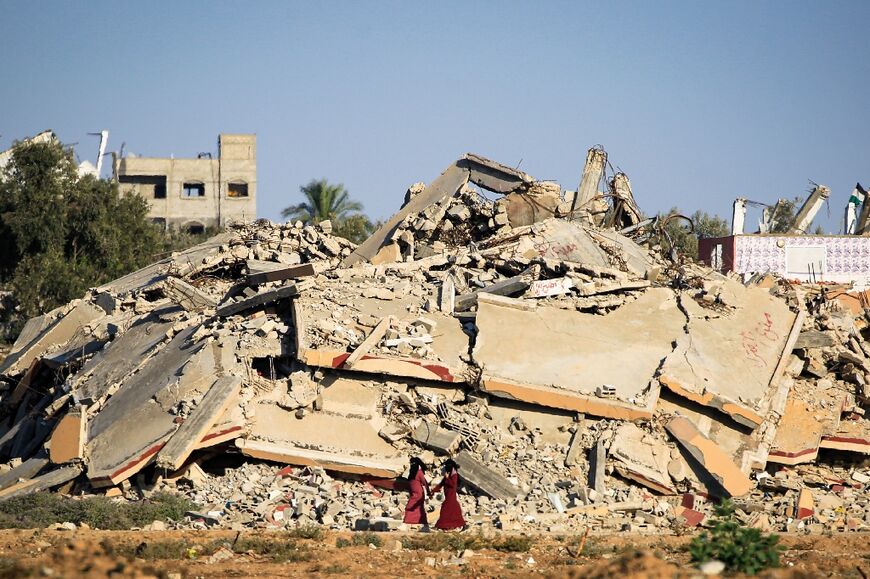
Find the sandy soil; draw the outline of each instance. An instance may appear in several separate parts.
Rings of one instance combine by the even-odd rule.
[[[502,552],[490,549],[479,550],[462,560],[453,552],[437,550],[444,541],[417,533],[412,537],[428,548],[420,550],[397,549],[397,541],[411,536],[392,533],[377,534],[383,544],[378,548],[363,545],[339,547],[335,543],[353,539],[353,533],[326,533],[319,539],[292,539],[282,532],[248,532],[240,534],[226,531],[106,532],[80,529],[75,531],[34,530],[0,532],[0,577],[37,576],[68,577],[195,577],[384,576],[388,577],[465,575],[477,577],[494,577],[538,575],[556,577],[686,577],[698,575],[690,564],[686,547],[691,537],[640,537],[625,535],[589,538],[585,553],[576,553],[577,537],[535,536],[528,552]],[[784,567],[761,574],[768,577],[866,577],[870,570],[870,533],[832,536],[782,536]],[[246,553],[237,554],[229,547],[252,546]]]

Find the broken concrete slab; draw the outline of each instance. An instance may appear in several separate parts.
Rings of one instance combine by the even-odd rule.
[[[232,231],[225,231],[195,246],[103,285],[95,289],[100,293],[106,292],[119,296],[151,287],[164,280],[168,273],[177,276],[182,276],[198,270],[208,258],[217,254],[222,245],[233,239],[236,234]]]
[[[467,352],[469,339],[460,321],[453,317],[439,312],[432,312],[426,315],[435,322],[438,330],[429,347],[432,354],[423,358],[392,354],[379,350],[362,355],[353,366],[353,371],[401,377],[448,382],[462,382],[468,366],[461,356]],[[322,324],[334,325],[331,314],[336,310],[322,306],[321,291],[330,290],[335,286],[324,284],[313,289],[293,302],[293,323],[296,329],[296,353],[298,360],[308,365],[327,368],[342,368],[351,353],[341,349],[326,342],[317,333]],[[365,298],[356,293],[348,297],[344,307],[352,306],[355,315],[380,319],[389,315],[399,323],[407,324],[417,318],[409,314],[409,308],[415,297],[407,295],[388,301],[383,301],[376,298]],[[349,324],[340,326],[343,332],[361,332],[362,328],[351,328]]]
[[[604,316],[586,314],[541,306],[530,312],[486,303],[480,303],[476,323],[479,331],[472,357],[482,368],[481,387],[488,393],[540,405],[614,418],[631,419],[651,417],[658,391],[650,382],[662,360],[672,351],[672,344],[681,331],[684,319],[670,290],[654,287],[636,300]],[[615,388],[615,396],[611,398],[597,396],[604,385]],[[631,352],[631,356],[617,356],[615,352]]]
[[[454,303],[454,311],[460,312],[469,310],[477,304],[478,298],[481,294],[489,294],[507,296],[519,294],[528,289],[532,281],[531,276],[527,275],[520,275],[502,280],[480,289],[472,292],[456,296]]]
[[[84,364],[78,373],[68,379],[67,384],[79,404],[92,405],[105,397],[114,385],[126,377],[147,360],[156,346],[167,338],[173,322],[159,322],[156,313],[141,317],[125,332],[116,338]]]
[[[461,451],[453,458],[459,466],[459,475],[461,480],[466,483],[491,497],[511,502],[521,495],[521,491],[500,474],[485,465],[467,451]]]
[[[83,469],[82,465],[70,465],[49,472],[37,477],[14,485],[0,491],[0,501],[5,501],[17,497],[24,496],[49,489],[60,485],[74,479],[82,473]]]
[[[665,443],[646,433],[633,423],[622,423],[615,432],[610,448],[610,457],[616,461],[615,468],[620,475],[639,483],[659,493],[667,495],[677,494],[668,472],[668,465],[670,457],[670,451]]]
[[[756,287],[746,288],[742,284],[727,280],[727,290],[734,293],[734,307],[713,312],[688,295],[681,295],[680,303],[688,318],[685,332],[681,334],[674,352],[663,363],[659,380],[668,389],[697,403],[719,409],[741,424],[754,428],[762,424],[777,394],[777,382],[799,333],[802,317],[793,313],[783,301],[772,296],[768,291]]]
[[[216,304],[216,300],[207,295],[191,284],[183,280],[173,276],[168,276],[162,283],[163,290],[172,301],[180,306],[186,311],[197,311],[208,308],[213,308]]]
[[[103,310],[84,301],[80,301],[74,307],[36,335],[28,344],[8,356],[0,366],[0,374],[11,376],[22,372],[28,368],[34,360],[53,350],[59,349],[72,339],[87,324],[105,315]]]
[[[837,428],[836,432],[823,435],[819,447],[824,448],[870,455],[870,419],[866,418],[854,418],[841,420]]]
[[[105,486],[119,483],[137,472],[151,461],[177,427],[174,415],[168,412],[187,397],[193,398],[203,393],[213,380],[215,364],[213,349],[203,349],[201,342],[190,341],[197,327],[193,326],[179,333],[137,372],[122,382],[118,390],[90,420],[87,452],[89,457],[88,476],[94,485]]]
[[[175,432],[157,455],[156,460],[157,467],[169,470],[178,470],[203,438],[232,404],[237,403],[242,381],[241,377],[231,376],[224,376],[215,381],[190,415]]]
[[[665,426],[667,430],[675,439],[695,460],[703,468],[712,476],[729,496],[738,497],[746,494],[752,489],[752,481],[732,461],[730,457],[709,439],[701,434],[695,425],[685,418],[678,416],[670,420]]]
[[[406,459],[387,459],[350,455],[342,453],[310,449],[257,440],[238,438],[235,443],[244,455],[271,461],[306,466],[316,466],[329,471],[380,477],[395,477],[402,473],[405,467]]]
[[[392,316],[383,317],[360,345],[348,356],[344,362],[343,366],[349,369],[353,369],[354,365],[365,355],[369,353],[384,337],[394,320]]]
[[[297,296],[300,292],[298,284],[290,283],[278,288],[262,291],[250,297],[224,302],[217,307],[216,314],[220,317],[228,317],[249,310],[260,307],[285,299]]]
[[[296,279],[316,275],[315,267],[310,263],[302,264],[289,267],[282,267],[265,271],[251,271],[251,259],[248,263],[249,273],[247,277],[247,283],[250,285],[258,285],[270,282],[284,281],[290,279]]]
[[[793,465],[816,461],[823,434],[833,434],[837,430],[843,405],[842,394],[817,391],[807,398],[819,397],[815,400],[804,401],[794,390],[790,393],[782,416],[777,425],[773,445],[769,453],[768,461],[780,464]],[[834,397],[840,400],[827,400],[828,405],[819,405],[818,400]]]
[[[0,475],[0,490],[8,488],[13,485],[33,478],[50,463],[49,458],[43,453],[41,453],[24,461],[19,465],[1,474]]]
[[[83,459],[86,439],[86,417],[84,409],[80,408],[69,412],[61,418],[51,436],[49,454],[52,463],[61,464]]]
[[[449,455],[456,451],[461,440],[461,435],[457,432],[441,428],[435,423],[423,419],[418,426],[413,430],[412,435],[413,440],[424,447],[440,453]]]

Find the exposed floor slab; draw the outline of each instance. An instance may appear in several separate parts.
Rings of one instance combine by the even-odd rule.
[[[702,306],[685,292],[680,299],[688,318],[685,333],[680,336],[676,349],[667,358],[661,370],[660,382],[670,390],[695,402],[718,409],[744,425],[756,427],[762,424],[777,393],[776,381],[785,366],[781,361],[789,355],[800,330],[802,317],[793,313],[785,303],[761,288],[746,288],[738,283],[727,279],[725,289],[734,294],[725,307],[715,310]]]
[[[650,382],[661,362],[672,350],[672,344],[682,330],[684,319],[670,290],[655,288],[649,290],[636,300],[603,317],[542,306],[526,311],[485,301],[479,305],[476,323],[479,330],[473,355],[476,362],[482,369],[482,389],[488,393],[540,405],[621,419],[650,418],[659,391]],[[611,397],[599,395],[605,385],[615,388],[615,395]]]

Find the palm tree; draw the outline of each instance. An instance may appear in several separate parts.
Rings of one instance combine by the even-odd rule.
[[[306,185],[300,187],[301,192],[305,198],[305,202],[286,207],[281,213],[282,217],[292,220],[300,220],[307,223],[312,222],[317,223],[324,220],[332,220],[341,221],[345,219],[353,212],[360,212],[364,206],[359,202],[350,200],[348,192],[342,184],[332,185],[325,179],[313,180]]]

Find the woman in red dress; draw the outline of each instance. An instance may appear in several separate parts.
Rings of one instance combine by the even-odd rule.
[[[427,481],[425,477],[425,466],[421,460],[417,457],[411,457],[410,462],[409,480],[410,496],[405,510],[403,522],[409,524],[417,524],[428,525],[425,507],[426,496],[431,492]]]
[[[443,479],[432,491],[437,492],[443,488],[445,494],[445,498],[441,508],[440,515],[435,527],[442,530],[447,530],[460,529],[465,527],[465,523],[460,505],[457,498],[458,476],[459,467],[452,459],[448,459],[443,466]]]

